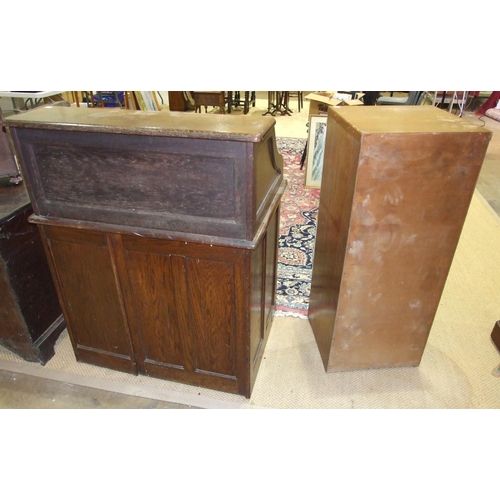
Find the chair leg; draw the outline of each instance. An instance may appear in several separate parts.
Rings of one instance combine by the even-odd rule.
[[[302,154],[300,166],[300,170],[302,170],[304,166],[305,161],[307,152],[307,140]]]

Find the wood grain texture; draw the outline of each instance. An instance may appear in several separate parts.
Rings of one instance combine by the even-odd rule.
[[[310,321],[327,371],[399,366],[417,366],[420,362],[445,283],[491,134],[441,110],[422,107],[422,111],[381,109],[350,112],[342,109],[329,111],[328,129],[309,312]]]
[[[170,111],[175,111],[180,112],[188,110],[188,104],[184,96],[182,91],[168,91],[168,103]]]
[[[137,371],[127,324],[124,317],[112,259],[107,237],[101,233],[72,231],[62,228],[45,227],[44,230],[50,252],[50,256],[56,273],[55,280],[60,290],[60,295],[63,299],[63,308],[74,349],[78,360],[133,373]]]
[[[53,124],[52,128],[41,128],[37,120],[13,121],[10,126],[22,168],[37,216],[110,224],[124,227],[189,233],[197,236],[199,241],[207,235],[251,241],[283,183],[282,158],[276,148],[274,129],[255,125],[260,132],[256,137],[237,140],[232,127],[224,134],[208,138],[199,136],[198,132],[203,129],[203,123],[184,137],[173,135],[155,136],[127,133],[113,127],[112,114],[103,129],[67,127],[67,123]],[[184,114],[176,122],[177,126],[185,124],[185,120],[195,126]],[[57,118],[58,112],[55,108],[53,115],[49,113],[42,116]]]
[[[209,246],[175,241],[163,241],[126,236],[122,237],[133,304],[134,323],[139,330],[135,333],[140,340],[142,365],[145,373],[160,377],[191,383],[198,381],[199,384],[232,392],[248,393],[249,387],[244,347],[247,335],[247,320],[244,312],[245,304],[244,276],[246,272],[246,252],[228,247]]]
[[[254,385],[265,350],[272,322],[274,312],[277,276],[277,260],[279,229],[279,205],[275,210],[271,219],[266,233],[259,248],[252,253],[251,277],[250,330],[250,355],[249,359],[250,371],[250,387]]]
[[[260,364],[272,320],[276,274],[278,208],[258,248],[253,250],[113,234],[69,228],[42,226],[68,324],[68,328],[78,360],[115,369],[148,375],[250,396]]]

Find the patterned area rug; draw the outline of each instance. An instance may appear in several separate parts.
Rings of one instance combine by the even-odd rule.
[[[287,181],[287,187],[282,199],[280,218],[280,228],[276,309],[276,315],[301,316],[307,316],[312,273],[314,247],[316,232],[316,221],[319,202],[320,189],[305,187],[305,166],[301,171],[300,162],[307,139],[287,138],[277,138],[277,146],[284,159],[284,175]]]

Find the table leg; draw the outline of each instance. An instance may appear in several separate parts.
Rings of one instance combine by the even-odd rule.
[[[244,104],[244,114],[248,114],[249,110],[249,91],[245,91]]]
[[[269,114],[274,115],[274,109],[276,108],[276,104],[274,102],[276,96],[276,92],[274,91],[268,91],[268,104],[267,111],[262,115],[265,116]]]
[[[222,90],[219,96],[219,106],[221,114],[225,114],[226,113],[225,108],[225,102],[224,93]]]
[[[274,117],[278,111],[282,115],[291,115],[291,111],[288,106],[288,92],[284,91],[276,91],[276,105],[274,111],[271,113]]]
[[[289,91],[285,91],[284,93],[283,91],[283,99],[282,110],[283,108],[282,115],[283,113],[291,116],[292,112],[292,111],[289,107]]]

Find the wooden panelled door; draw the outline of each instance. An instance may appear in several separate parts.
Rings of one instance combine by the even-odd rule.
[[[129,318],[140,373],[194,384],[199,383],[230,392],[241,392],[237,384],[245,382],[245,351],[243,343],[246,320],[244,314],[245,298],[243,273],[245,265],[245,254],[240,250],[228,247],[214,247],[194,243],[122,236],[121,241],[119,263],[122,268],[122,285],[126,295],[127,313]]]
[[[213,245],[54,226],[40,226],[76,357],[80,361],[126,372],[151,376],[249,396],[256,377],[271,324],[275,293],[278,214],[277,209],[267,231],[256,249]]]

